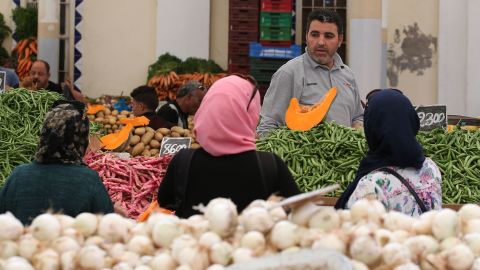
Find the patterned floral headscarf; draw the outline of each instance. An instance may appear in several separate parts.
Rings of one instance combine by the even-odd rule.
[[[44,164],[63,164],[82,165],[85,152],[88,146],[89,125],[89,121],[86,115],[84,104],[76,101],[56,101],[53,105],[51,110],[46,113],[43,127],[41,131],[39,144],[35,157],[36,162]]]

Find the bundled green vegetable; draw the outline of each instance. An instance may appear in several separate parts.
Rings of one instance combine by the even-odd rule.
[[[24,89],[16,89],[0,94],[0,187],[3,186],[4,182],[15,166],[31,161],[36,150],[38,139],[43,123],[45,114],[50,108],[54,101],[63,98],[60,94],[49,91],[31,91]]]
[[[269,136],[258,141],[257,146],[259,150],[274,152],[285,161],[301,190],[306,191],[311,191],[330,184],[339,183],[342,187],[335,192],[334,196],[339,196],[354,177],[360,162],[367,150],[366,142],[363,132],[331,123],[327,123],[318,126],[307,132],[296,132],[284,128],[273,131]],[[462,130],[457,130],[447,133],[441,129],[430,132],[420,132],[417,138],[425,150],[425,155],[433,159],[439,167],[442,173],[443,181],[442,186],[444,203],[457,203],[480,202],[480,131],[474,132]]]

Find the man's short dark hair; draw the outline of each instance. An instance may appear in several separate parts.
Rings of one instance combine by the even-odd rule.
[[[143,85],[136,88],[131,92],[130,96],[137,101],[137,102],[142,103],[147,106],[147,108],[153,111],[155,111],[158,106],[159,102],[158,100],[158,96],[154,88],[144,85]]]
[[[49,66],[48,62],[45,61],[40,59],[35,60],[44,64],[46,68],[47,74],[49,74],[50,70],[50,64]]]
[[[316,9],[312,11],[311,11],[308,16],[306,26],[307,31],[306,32],[308,33],[310,26],[312,21],[317,20],[323,23],[334,23],[337,27],[339,36],[344,34],[342,19],[338,13],[331,9]]]
[[[179,98],[183,97],[187,95],[191,92],[196,89],[205,90],[205,87],[200,82],[192,80],[190,80],[180,87],[177,92],[177,98]]]

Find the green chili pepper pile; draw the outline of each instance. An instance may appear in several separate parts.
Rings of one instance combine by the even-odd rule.
[[[361,159],[363,158],[367,150],[367,146],[363,132],[331,123],[324,123],[307,132],[296,132],[283,128],[275,130],[267,137],[257,141],[258,150],[273,152],[280,156],[286,163],[301,190],[306,191],[311,191],[330,184],[339,183],[342,187],[331,196],[339,196],[354,177]],[[444,203],[459,203],[480,202],[480,131],[475,132],[462,130],[457,130],[447,133],[441,129],[430,132],[421,132],[417,137],[424,149],[426,155],[434,160],[442,172],[443,181],[442,186]]]
[[[32,159],[38,143],[38,137],[42,127],[45,113],[49,110],[53,102],[61,98],[60,94],[49,91],[31,91],[24,89],[16,89],[0,94],[0,187],[3,187],[4,182],[11,172],[17,165],[30,162]]]

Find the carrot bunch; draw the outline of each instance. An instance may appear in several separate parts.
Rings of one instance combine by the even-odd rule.
[[[17,60],[18,62],[17,66],[16,71],[20,79],[21,80],[28,76],[31,67],[33,63],[36,59],[38,53],[38,49],[37,40],[33,38],[25,38],[27,39],[20,40],[17,44],[13,51],[17,56]]]
[[[226,76],[226,73],[219,73],[217,74],[207,73],[177,74],[175,71],[170,71],[170,72],[154,76],[147,82],[148,86],[154,87],[156,90],[160,100],[164,100],[168,98],[172,100],[176,98],[176,93],[179,87],[191,80],[197,81],[203,84],[207,89],[217,80]]]

